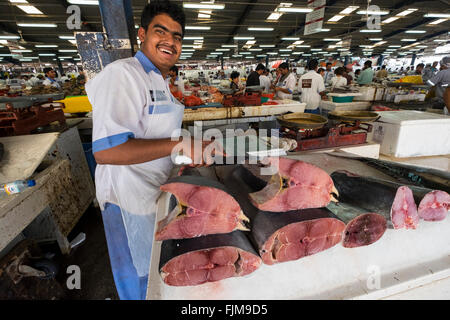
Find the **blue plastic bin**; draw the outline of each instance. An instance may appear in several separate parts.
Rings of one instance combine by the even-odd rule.
[[[95,169],[97,164],[93,155],[92,150],[92,143],[90,142],[86,143],[82,143],[83,148],[88,165],[91,175],[94,181],[95,181]]]

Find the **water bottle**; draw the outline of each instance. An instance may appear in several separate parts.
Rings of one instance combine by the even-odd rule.
[[[35,186],[36,183],[35,180],[18,180],[16,181],[1,185],[0,191],[0,195],[5,194],[9,194],[7,195],[19,193],[23,191],[29,187]]]

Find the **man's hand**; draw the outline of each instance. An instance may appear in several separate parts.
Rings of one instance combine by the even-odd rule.
[[[214,162],[214,156],[224,156],[225,154],[224,150],[222,145],[216,141],[209,141],[190,139],[184,139],[182,143],[182,147],[183,155],[189,157],[193,162],[189,165],[192,167],[211,166]]]

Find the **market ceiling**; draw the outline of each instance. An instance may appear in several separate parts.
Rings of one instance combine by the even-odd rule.
[[[363,32],[368,28],[363,11],[367,10],[367,0],[327,0],[322,32],[304,36],[304,29],[306,12],[290,12],[307,10],[307,0],[284,2],[262,0],[218,1],[211,1],[220,8],[212,9],[184,8],[187,18],[186,26],[195,28],[186,30],[183,53],[184,59],[203,59],[207,57],[217,60],[220,56],[233,59],[263,59],[268,53],[271,58],[296,58],[314,56],[321,58],[344,55],[347,51],[352,55],[375,55],[387,53],[397,56],[408,55],[425,51],[433,54],[435,47],[449,42],[450,16],[450,0],[425,1],[405,0],[372,0],[370,4],[379,6],[381,11],[381,32]],[[24,59],[38,59],[42,61],[51,61],[57,57],[71,61],[78,59],[72,31],[67,29],[67,7],[74,3],[79,4],[81,9],[82,31],[103,31],[98,4],[93,0],[0,0],[0,47],[0,59],[11,53],[1,39],[6,35],[18,36],[17,45],[21,46],[16,53],[21,53]],[[141,12],[147,0],[132,0],[135,25],[139,25]],[[351,35],[351,47],[349,51],[339,46],[339,40]],[[43,22],[51,26],[26,26],[27,23],[38,24]],[[185,5],[199,2],[176,1]],[[208,30],[194,30],[200,26]],[[80,4],[88,2],[95,5]],[[244,39],[251,36],[255,39]]]

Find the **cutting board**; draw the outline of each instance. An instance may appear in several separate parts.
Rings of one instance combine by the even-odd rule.
[[[0,137],[0,141],[4,146],[4,154],[2,159],[0,162],[0,183],[6,183],[18,180],[26,179],[31,176],[42,161],[59,136],[59,133],[44,133],[42,134],[25,135],[6,137]]]
[[[245,300],[288,299],[379,299],[445,278],[450,277],[450,232],[450,216],[443,221],[437,222],[421,222],[416,230],[398,230],[388,229],[380,240],[369,246],[349,249],[339,244],[325,251],[293,261],[278,264],[270,266],[262,264],[260,268],[251,274],[244,277],[229,278],[218,282],[206,283],[198,286],[180,287],[169,286],[163,283],[158,271],[161,241],[154,241],[149,276],[149,285],[146,299],[202,300],[215,299]],[[322,168],[329,173],[341,169],[375,177],[391,179],[374,169],[354,160],[339,158],[324,154],[288,157],[312,163]],[[158,221],[167,213],[169,195],[164,193],[158,203],[157,217]],[[441,297],[446,300],[450,297]]]

